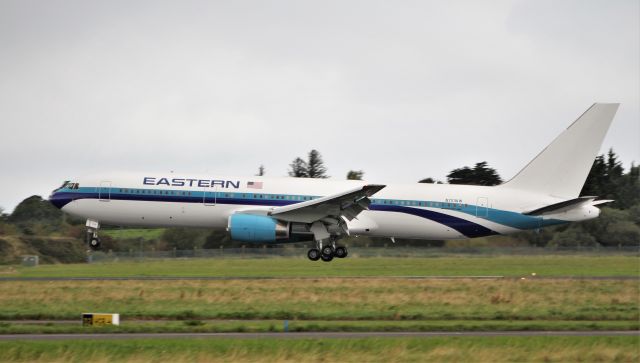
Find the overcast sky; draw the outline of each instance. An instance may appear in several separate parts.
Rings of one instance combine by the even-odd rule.
[[[11,211],[19,201],[33,194],[47,195],[64,180],[101,170],[203,172],[218,175],[253,175],[263,163],[268,176],[286,176],[290,161],[314,148],[321,152],[331,177],[343,179],[349,169],[365,170],[365,179],[376,182],[414,182],[427,176],[443,180],[451,169],[485,160],[508,180],[594,102],[618,102],[622,104],[601,151],[614,147],[627,168],[632,161],[640,162],[640,1],[540,1],[144,1],[110,1],[0,0],[0,207]]]

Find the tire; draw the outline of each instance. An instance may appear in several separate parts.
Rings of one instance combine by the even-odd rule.
[[[333,257],[334,255],[334,250],[332,246],[326,246],[322,248],[322,255],[324,255]]]
[[[96,250],[100,249],[100,244],[101,246],[100,240],[96,238],[92,238],[89,243],[90,248],[94,250]]]
[[[307,257],[312,261],[316,261],[320,259],[321,258],[321,254],[319,250],[314,248],[308,251]]]
[[[329,262],[333,260],[333,255],[329,255],[321,254],[321,257],[322,261],[327,262]]]
[[[340,258],[344,258],[346,257],[348,253],[346,248],[341,246],[337,247],[336,248],[334,254],[335,257]]]

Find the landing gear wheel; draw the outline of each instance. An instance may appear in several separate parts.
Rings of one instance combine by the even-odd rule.
[[[101,246],[100,240],[97,238],[92,238],[89,243],[89,245],[92,250],[96,250],[100,249],[100,244]]]
[[[336,258],[345,258],[348,254],[346,247],[340,246],[338,247],[336,247],[334,254]]]
[[[334,250],[332,246],[326,246],[322,248],[322,255],[325,256],[329,256],[333,257],[334,253]]]
[[[321,254],[319,250],[314,248],[313,248],[309,250],[307,255],[310,260],[312,261],[316,261],[320,259],[321,258]]]
[[[322,261],[327,262],[329,262],[333,260],[333,255],[328,255],[322,254],[321,257]]]

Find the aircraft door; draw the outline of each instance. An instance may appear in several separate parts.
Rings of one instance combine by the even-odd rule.
[[[110,200],[111,182],[109,181],[101,181],[98,190],[99,198],[99,201],[105,202],[109,202]]]
[[[488,198],[486,197],[478,197],[476,207],[476,215],[477,217],[486,218],[488,215]]]
[[[204,189],[203,198],[203,202],[205,206],[215,206],[217,201],[217,188],[206,188]]]

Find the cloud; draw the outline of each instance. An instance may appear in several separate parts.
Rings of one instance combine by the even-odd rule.
[[[315,148],[322,152],[331,176],[343,179],[349,169],[364,169],[367,180],[413,182],[428,176],[442,179],[450,169],[486,160],[508,179],[594,101],[615,101],[623,104],[603,148],[614,147],[626,163],[639,160],[640,76],[638,1],[566,1],[424,2],[335,1],[312,3],[291,1],[265,2],[154,1],[116,2],[51,1],[45,2],[5,1],[0,5],[0,73],[1,171],[0,207],[11,208],[29,194],[45,194],[65,179],[102,170],[175,170],[249,176],[263,163],[271,176],[285,175],[289,161]]]

